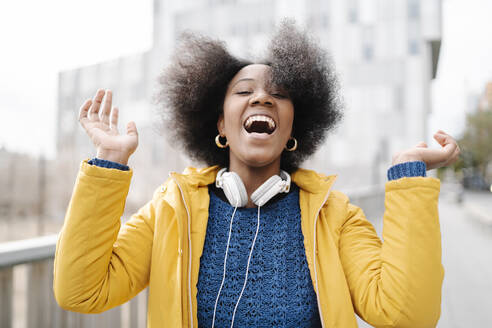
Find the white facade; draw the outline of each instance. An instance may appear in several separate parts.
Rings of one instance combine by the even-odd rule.
[[[341,84],[341,94],[346,105],[344,121],[336,131],[329,136],[325,145],[303,166],[329,174],[339,174],[337,188],[360,187],[384,182],[386,169],[390,166],[391,153],[426,139],[426,123],[430,108],[430,81],[434,77],[439,52],[441,29],[441,0],[216,0],[184,1],[154,0],[154,47],[148,52],[66,72],[60,73],[59,104],[58,149],[60,158],[71,158],[72,174],[76,169],[80,158],[94,155],[88,139],[77,126],[75,111],[86,98],[92,96],[97,88],[112,88],[114,97],[122,112],[121,121],[135,120],[141,136],[140,146],[130,163],[136,172],[129,201],[142,204],[150,195],[151,189],[165,179],[169,170],[180,170],[190,162],[179,150],[174,151],[157,135],[153,123],[157,120],[151,99],[155,91],[157,77],[166,63],[182,30],[194,30],[226,41],[231,52],[241,57],[254,58],[261,55],[276,24],[285,16],[295,17],[299,23],[306,26],[332,54]]]

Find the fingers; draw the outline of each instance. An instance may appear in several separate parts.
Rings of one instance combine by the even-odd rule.
[[[445,164],[446,166],[451,164],[457,161],[459,157],[461,151],[459,146],[458,144],[454,152],[450,158]]]
[[[111,90],[107,90],[106,93],[104,101],[104,104],[101,113],[101,121],[105,124],[110,124],[110,115],[112,103],[112,94]]]
[[[430,149],[425,142],[420,142],[413,148],[396,154],[393,158],[393,165],[404,162],[420,160],[425,162],[428,170],[449,165],[456,161],[460,153],[460,149],[455,139],[440,129],[439,131],[434,134],[434,139],[443,147],[439,149]]]
[[[130,135],[134,136],[138,136],[138,132],[137,131],[135,122],[132,121],[127,124],[127,134]]]
[[[441,130],[439,130],[434,134],[434,138],[442,147],[438,153],[436,153],[433,161],[436,167],[446,166],[455,162],[460,154],[460,150],[458,145],[455,139],[451,136]]]
[[[88,113],[89,109],[92,103],[92,101],[91,99],[87,99],[80,108],[79,111],[78,119],[82,126],[84,126],[86,119],[87,121]]]
[[[457,143],[452,137],[441,130],[439,130],[435,135],[434,133],[434,138],[443,148],[445,154],[449,157],[454,153],[457,147]]]
[[[115,106],[111,112],[110,123],[110,128],[115,131],[116,131],[117,133],[118,129],[119,109],[116,107]]]
[[[90,108],[89,115],[89,119],[93,121],[99,121],[99,111],[105,92],[103,89],[99,89],[94,97],[92,106]]]
[[[450,143],[456,143],[456,141],[448,134],[441,130],[438,130],[434,135],[434,139],[442,146],[444,146]]]

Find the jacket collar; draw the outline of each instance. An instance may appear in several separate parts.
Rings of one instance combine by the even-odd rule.
[[[291,174],[292,181],[301,189],[307,192],[315,194],[321,193],[324,194],[328,191],[338,176],[334,175],[327,176],[316,172],[312,170],[302,169],[300,168]],[[190,187],[204,187],[215,182],[216,176],[220,168],[218,165],[199,169],[192,167],[187,167],[182,174],[174,172],[170,174],[180,181],[185,183]]]
[[[169,174],[180,182],[185,183],[187,186],[196,188],[201,187],[207,186],[215,182],[216,176],[220,168],[218,165],[210,166],[211,167],[201,168],[187,167],[182,173],[172,172]]]
[[[323,174],[318,173],[314,171],[300,168],[291,174],[292,181],[301,189],[310,193],[316,194],[320,193],[325,194],[331,187],[335,181],[338,175],[331,175],[327,176]]]

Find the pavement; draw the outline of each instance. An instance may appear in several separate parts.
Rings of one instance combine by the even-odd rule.
[[[469,214],[471,218],[474,218],[487,225],[492,225],[492,192],[488,191],[479,192],[477,191],[466,191],[464,195],[464,199],[463,203],[464,207]]]
[[[458,205],[461,205],[470,219],[477,220],[483,224],[492,225],[492,192],[487,190],[481,191],[477,191],[465,190],[460,184],[454,183],[441,183],[441,190],[440,199],[454,202]]]
[[[489,216],[492,211],[492,193],[470,193],[466,191],[464,195],[462,204],[447,200],[440,201],[440,215],[442,239],[442,259],[445,272],[442,299],[442,312],[438,327],[445,328],[492,327],[492,317],[490,313],[492,306],[492,299],[490,295],[492,288],[492,263],[491,259],[492,245],[492,221]]]

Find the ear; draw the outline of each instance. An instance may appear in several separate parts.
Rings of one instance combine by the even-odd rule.
[[[225,135],[224,118],[223,114],[220,114],[219,118],[217,122],[217,128],[220,134],[220,135],[224,136]]]

